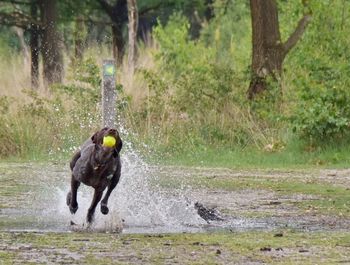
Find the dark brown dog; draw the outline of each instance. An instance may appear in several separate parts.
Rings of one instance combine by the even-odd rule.
[[[109,210],[107,206],[108,200],[111,193],[118,183],[120,178],[121,170],[121,165],[119,153],[122,147],[122,142],[116,129],[106,127],[96,133],[82,145],[81,149],[75,153],[70,163],[70,167],[72,171],[71,188],[67,195],[67,204],[69,207],[71,213],[73,214],[78,210],[77,195],[77,191],[81,183],[93,187],[95,190],[94,196],[91,204],[88,210],[87,219],[88,224],[92,222],[96,206],[101,199],[105,188],[109,187],[104,197],[101,202],[101,210],[102,214],[108,214]],[[116,140],[116,144],[114,148],[106,147],[102,145],[104,136],[113,136]]]

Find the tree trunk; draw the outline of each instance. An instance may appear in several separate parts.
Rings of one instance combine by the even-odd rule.
[[[63,69],[63,60],[61,52],[60,36],[56,29],[57,23],[57,0],[41,0],[41,17],[43,26],[42,37],[42,45],[41,50],[43,58],[43,68],[44,84],[46,88],[55,83],[59,83],[62,81]]]
[[[122,65],[125,48],[125,42],[123,38],[123,26],[128,22],[128,17],[127,0],[115,0],[114,6],[110,4],[105,0],[97,0],[100,4],[102,8],[110,18],[112,22],[112,44],[113,56],[117,63],[117,65]]]
[[[128,7],[128,13],[129,27],[128,25],[129,33],[129,40],[128,61],[128,67],[131,74],[132,75],[134,74],[134,70],[135,68],[137,47],[136,45],[137,40],[138,20],[138,13],[137,4],[136,0],[129,0],[127,1]]]
[[[125,42],[122,35],[122,28],[118,25],[113,24],[112,27],[112,43],[113,57],[116,61],[118,66],[121,66],[123,62],[124,52],[125,46]]]
[[[30,42],[31,64],[31,88],[34,89],[38,89],[39,85],[39,39],[40,29],[38,25],[32,23],[30,26]],[[31,3],[31,17],[35,19],[36,20],[38,16],[38,7],[36,2],[32,2],[34,3]]]
[[[74,37],[75,43],[74,60],[75,62],[79,62],[82,60],[83,56],[84,49],[85,33],[85,27],[84,22],[82,17],[78,17],[75,22]]]
[[[302,36],[311,17],[309,15],[305,15],[299,22],[298,26],[285,43],[282,43],[279,27],[278,12],[276,0],[250,0],[251,15],[252,23],[252,39],[253,49],[251,69],[252,73],[250,85],[248,91],[248,98],[253,99],[255,95],[259,94],[267,89],[266,78],[270,76],[276,80],[278,80],[281,75],[283,62],[286,55]]]
[[[16,26],[15,27],[14,25],[13,30],[17,36],[19,40],[19,43],[21,47],[21,49],[23,53],[23,61],[24,65],[28,65],[29,61],[29,49],[25,41],[24,36],[24,31],[23,29]]]
[[[248,97],[251,99],[257,94],[265,90],[266,90],[266,77],[270,75],[279,76],[281,72],[283,59],[282,57],[281,40],[279,28],[277,4],[276,4],[275,0],[251,0],[250,3],[251,7],[252,29],[252,42],[253,46],[252,67],[252,77],[248,93]]]

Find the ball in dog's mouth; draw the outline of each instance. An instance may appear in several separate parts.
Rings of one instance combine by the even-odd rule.
[[[115,137],[108,135],[109,136],[104,136],[103,139],[103,146],[112,148],[113,147],[115,146],[116,142],[116,141]]]

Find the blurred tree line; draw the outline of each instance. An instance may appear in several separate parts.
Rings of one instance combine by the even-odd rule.
[[[192,35],[198,38],[202,17],[206,16],[210,20],[211,0],[186,1],[182,0],[148,0],[136,2],[136,0],[59,0],[0,0],[0,25],[8,27],[15,27],[22,45],[29,44],[31,60],[31,67],[32,87],[38,87],[39,69],[39,56],[42,56],[44,85],[62,82],[63,70],[62,51],[65,47],[70,50],[74,50],[73,60],[81,60],[84,48],[91,41],[104,42],[106,35],[111,35],[113,55],[117,62],[121,64],[126,50],[128,21],[133,17],[133,25],[132,29],[137,32],[130,38],[131,43],[135,38],[145,39],[153,26],[157,23],[157,18],[164,23],[175,10],[182,11],[189,17],[193,25]]]
[[[136,0],[79,0],[75,1],[39,0],[0,0],[0,24],[8,26],[14,26],[21,29],[29,38],[31,61],[31,68],[32,86],[37,88],[39,75],[39,57],[41,53],[43,64],[43,74],[45,86],[62,81],[63,71],[62,51],[63,43],[73,39],[74,47],[74,60],[81,60],[86,39],[91,38],[100,39],[96,31],[86,30],[86,28],[99,27],[99,34],[106,32],[109,26],[111,34],[113,55],[118,64],[122,64],[126,44],[126,29],[129,21],[129,52],[130,56],[129,65],[133,65],[136,49],[136,37],[146,36],[159,18],[164,22],[177,10],[187,15],[191,24],[190,34],[194,38],[198,38],[204,20],[208,23],[214,16],[214,0],[206,0],[187,1],[181,0],[150,0],[142,1],[138,4]],[[311,13],[308,9],[307,1],[302,1],[308,13],[300,20],[296,29],[284,43],[281,39],[279,26],[277,0],[262,1],[258,0],[251,0],[250,4],[252,23],[252,41],[253,45],[252,74],[251,82],[248,93],[249,98],[253,98],[255,94],[266,89],[266,77],[270,75],[278,78],[282,71],[282,63],[286,55],[301,37],[311,17]],[[215,1],[215,5],[222,5],[225,9],[235,7],[230,4],[231,0],[221,1]],[[62,36],[67,31],[66,27],[71,27],[71,36]]]
[[[136,48],[152,49],[152,65],[135,71],[137,78],[141,77],[143,97],[137,107],[133,106],[129,95],[125,95],[120,87],[119,111],[125,118],[126,122],[140,137],[141,141],[153,138],[161,144],[176,147],[218,145],[244,147],[254,145],[260,148],[269,145],[279,148],[292,139],[292,132],[312,143],[328,140],[350,139],[349,127],[350,123],[350,49],[350,0],[299,0],[295,1],[279,0],[117,0],[0,0],[0,30],[2,38],[21,48],[31,59],[32,88],[38,88],[39,76],[43,76],[45,87],[61,82],[65,70],[69,71],[63,61],[63,55],[69,56],[71,64],[79,69],[76,78],[90,84],[91,90],[84,90],[75,84],[65,86],[65,90],[81,109],[76,122],[95,110],[84,110],[85,105],[80,99],[83,94],[95,104],[98,100],[99,73],[96,64],[90,60],[82,64],[85,49],[97,44],[107,46],[120,66],[126,57],[131,73],[138,53]],[[150,38],[156,43],[155,47],[143,46]],[[9,26],[14,29],[15,37],[9,33]],[[39,63],[43,73],[39,75]]]

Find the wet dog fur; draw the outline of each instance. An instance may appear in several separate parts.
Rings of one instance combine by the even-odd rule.
[[[120,178],[121,171],[120,152],[122,148],[122,141],[120,138],[118,131],[112,128],[105,127],[96,133],[82,145],[80,149],[73,156],[70,163],[70,167],[72,171],[71,184],[71,189],[67,195],[67,205],[73,215],[78,210],[77,191],[81,183],[93,187],[95,190],[93,199],[87,214],[87,222],[92,223],[96,207],[102,197],[104,190],[108,188],[106,193],[101,202],[101,210],[102,214],[108,214],[109,210],[107,206],[108,200],[111,193],[118,183]],[[113,136],[116,140],[116,146],[111,148],[102,145],[104,136]]]

